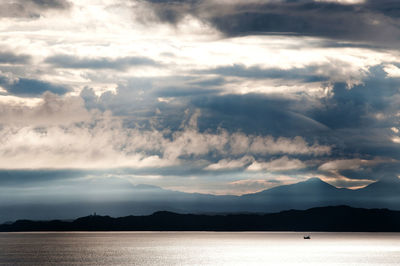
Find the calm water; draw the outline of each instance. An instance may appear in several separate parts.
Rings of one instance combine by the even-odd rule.
[[[303,233],[268,233],[262,232],[226,233],[204,232],[84,232],[65,233],[0,233],[0,265],[129,265],[299,265],[400,265],[400,234],[332,233],[311,233],[311,240],[303,240]]]

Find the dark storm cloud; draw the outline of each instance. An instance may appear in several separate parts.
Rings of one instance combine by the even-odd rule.
[[[350,88],[344,83],[335,83],[333,87],[333,96],[323,100],[323,108],[313,110],[312,117],[318,121],[334,129],[368,127],[373,123],[375,126],[379,123],[388,123],[380,126],[389,127],[394,123],[397,118],[393,117],[398,109],[398,89],[400,85],[400,79],[387,77],[387,73],[383,71],[382,66],[378,66],[370,69],[370,74],[367,78],[363,80],[363,83]],[[391,116],[392,119],[377,120],[375,116],[379,113]]]
[[[252,68],[237,65],[229,67],[222,67],[204,71],[199,73],[218,77],[210,79],[194,76],[178,79],[177,86],[161,87],[165,84],[170,84],[171,80],[165,79],[132,79],[130,83],[117,89],[116,93],[111,93],[98,97],[89,89],[85,89],[81,95],[92,108],[107,109],[118,115],[129,116],[130,121],[126,121],[126,125],[134,127],[138,125],[148,129],[170,130],[171,134],[182,129],[182,124],[188,111],[188,117],[195,110],[201,110],[197,122],[199,132],[218,133],[222,129],[230,133],[241,132],[246,135],[282,137],[293,138],[300,135],[310,144],[316,143],[332,147],[332,152],[327,156],[321,156],[314,166],[305,168],[302,172],[317,171],[318,166],[329,160],[338,160],[358,158],[365,160],[372,160],[377,157],[400,160],[400,145],[392,141],[393,136],[399,135],[392,131],[390,127],[400,127],[397,114],[400,101],[398,94],[400,79],[388,76],[383,66],[371,67],[366,77],[357,85],[350,87],[344,83],[332,83],[331,95],[317,99],[301,94],[290,97],[284,94],[248,94],[242,95],[218,94],[218,86],[225,85],[225,77],[239,77],[257,79],[270,78],[297,79],[308,80],[316,72],[314,67],[288,70]],[[359,169],[341,170],[342,175],[359,179],[380,179],[384,171],[380,164],[392,167],[390,173],[394,175],[397,171],[390,161],[365,166]],[[204,169],[189,165],[186,170],[180,167],[163,168],[160,174],[187,175],[204,173]],[[196,158],[215,163],[224,158],[212,153]],[[167,103],[157,101],[157,97],[182,97]],[[259,161],[268,161],[272,157],[249,154]],[[296,156],[295,158],[304,162],[311,158]],[[221,174],[233,170],[220,170]],[[322,79],[326,76],[315,76]],[[189,161],[194,158],[185,158]],[[193,84],[195,86],[183,86]]]
[[[198,121],[199,129],[204,130],[211,128],[225,128],[231,131],[240,130],[246,134],[256,134],[291,137],[296,136],[302,136],[310,143],[316,140],[321,144],[333,146],[329,159],[346,159],[359,158],[370,160],[377,157],[388,158],[388,162],[370,165],[358,170],[343,170],[343,174],[350,177],[363,179],[367,178],[378,179],[383,176],[385,167],[392,170],[386,171],[391,175],[398,173],[398,162],[389,160],[400,160],[400,144],[394,143],[392,139],[399,135],[389,128],[394,127],[399,127],[398,114],[398,107],[400,103],[398,92],[400,85],[400,79],[387,76],[382,65],[370,69],[369,75],[360,84],[349,88],[345,83],[334,83],[331,97],[322,98],[320,103],[315,105],[307,98],[301,98],[286,99],[280,95],[223,95],[216,97],[197,97],[192,100],[192,104],[203,111]],[[302,105],[308,108],[298,108]]]
[[[0,3],[0,17],[27,17],[34,18],[39,17],[45,12],[49,10],[65,10],[70,8],[72,4],[66,0],[5,0]]]
[[[132,116],[131,124],[153,121],[157,128],[167,127],[173,130],[178,129],[184,118],[184,109],[201,110],[198,125],[200,131],[217,131],[219,127],[232,132],[241,131],[247,134],[255,134],[290,137],[302,136],[312,143],[316,139],[322,144],[334,145],[341,153],[339,157],[347,154],[351,156],[361,153],[373,156],[393,156],[397,159],[400,146],[392,142],[393,133],[389,128],[400,125],[396,116],[400,102],[398,95],[400,79],[387,76],[381,65],[370,69],[369,74],[361,83],[350,88],[346,84],[337,82],[332,84],[331,96],[317,99],[301,94],[291,98],[284,94],[272,94],[268,95],[256,94],[239,95],[219,94],[218,88],[224,81],[223,77],[199,80],[196,76],[189,79],[180,79],[176,86],[161,87],[172,80],[154,79],[132,79],[129,84],[118,87],[116,94],[107,92],[98,98],[90,89],[83,90],[81,94],[89,108],[98,108],[102,110],[112,110],[115,115]],[[313,75],[313,68],[287,70],[252,68],[248,68],[239,65],[208,70],[204,73],[220,76],[234,76],[257,79],[268,78],[315,80],[322,80],[325,76]],[[184,99],[173,99],[167,103],[157,101],[157,97],[184,97]],[[204,86],[189,86],[197,82],[205,82]]]
[[[159,64],[153,60],[148,58],[142,57],[137,57],[133,56],[114,59],[106,58],[78,58],[73,56],[63,55],[57,55],[49,57],[44,61],[58,67],[62,68],[85,69],[116,69],[120,70],[126,69],[130,67],[137,66],[158,66]]]
[[[200,131],[207,130],[215,130],[223,128],[233,132],[239,130],[249,134],[270,134],[276,136],[291,136],[306,135],[307,133],[325,131],[327,127],[307,116],[302,109],[309,104],[308,99],[300,97],[296,100],[285,98],[286,95],[267,95],[258,94],[238,95],[220,94],[220,85],[225,86],[223,77],[208,79],[201,79],[197,76],[187,78],[177,77],[172,78],[176,85],[162,86],[172,82],[172,80],[163,78],[145,79],[132,79],[128,84],[119,86],[115,93],[107,92],[99,97],[94,94],[93,90],[86,88],[80,93],[89,109],[96,108],[103,110],[112,110],[113,114],[131,118],[133,124],[138,123],[143,126],[142,122],[147,123],[151,121],[157,122],[152,126],[166,127],[173,130],[178,129],[184,118],[186,109],[193,110],[198,108],[202,111],[198,121]],[[158,101],[158,97],[167,98],[168,102]],[[289,73],[281,73],[277,70],[280,76],[293,75]],[[266,77],[265,73],[261,73],[260,76]],[[246,73],[248,77],[254,74]],[[299,77],[299,74],[293,74]]]
[[[219,67],[209,70],[199,71],[196,73],[213,74],[224,76],[229,76],[245,78],[256,79],[276,79],[297,80],[301,80],[304,82],[319,82],[328,81],[329,77],[321,75],[316,75],[312,73],[317,71],[319,66],[312,66],[305,68],[294,68],[287,70],[280,69],[274,68],[263,68],[255,66],[251,67],[247,67],[243,65],[237,64],[236,65]]]
[[[389,17],[395,18],[399,18],[400,16],[400,8],[399,1],[395,0],[367,0],[365,4],[364,4],[367,9],[377,11],[375,12],[381,13]]]
[[[0,64],[23,64],[28,63],[31,59],[32,58],[28,55],[25,55],[17,54],[10,52],[0,52]]]
[[[255,94],[249,94],[247,95],[224,95],[216,97],[198,97],[193,99],[192,104],[198,108],[202,108],[202,114],[198,122],[200,129],[215,128],[225,128],[232,132],[240,130],[247,134],[255,134],[292,137],[300,135],[313,137],[313,134],[317,135],[327,130],[325,126],[310,118],[296,110],[297,102],[293,100],[286,99],[281,96],[277,95],[268,96]]]
[[[206,1],[176,1],[148,1],[158,18],[162,21],[174,24],[187,15],[193,15],[209,23],[228,36],[239,36],[257,34],[281,34],[323,37],[338,40],[373,43],[383,46],[398,47],[400,36],[400,2],[392,0],[371,0],[358,4],[344,4],[328,2],[317,2],[310,0],[294,0],[268,1],[257,3],[236,2],[235,4],[226,3],[220,4],[211,4]]]
[[[364,79],[362,84],[349,88],[344,83],[336,83],[333,87],[333,96],[328,98],[323,99],[320,106],[309,110],[305,112],[306,115],[330,128],[331,136],[336,139],[335,144],[340,151],[338,155],[347,157],[372,156],[390,157],[399,160],[400,158],[400,144],[394,143],[392,138],[399,135],[389,128],[400,126],[398,119],[398,108],[400,101],[398,94],[398,89],[400,85],[400,79],[389,77],[383,70],[381,65],[370,69],[370,75]]]
[[[99,98],[91,88],[86,88],[81,91],[81,97],[85,100],[85,104],[88,109],[112,110],[113,114],[129,117],[132,123],[151,122],[155,116],[159,119],[158,123],[162,124],[166,127],[178,128],[181,123],[184,115],[184,110],[191,107],[186,105],[191,99],[209,95],[214,95],[220,92],[219,86],[223,84],[224,78],[203,78],[196,76],[171,76],[173,77],[130,78],[127,84],[120,84],[116,89],[116,93],[105,92]],[[170,98],[165,99],[168,103],[159,98]]]
[[[86,88],[81,91],[81,97],[85,100],[85,104],[88,109],[96,108],[104,111],[107,110],[111,110],[116,115],[126,116],[131,115],[136,118],[141,119],[142,117],[147,111],[149,107],[153,107],[155,102],[157,101],[152,93],[154,85],[152,79],[148,78],[132,78],[124,85],[120,84],[116,89],[116,93],[110,92],[105,92],[99,97],[95,94],[94,90],[90,88]],[[149,119],[146,115],[145,120]]]
[[[57,94],[61,95],[66,93],[70,90],[65,87],[60,85],[56,85],[48,82],[32,79],[21,78],[14,80],[10,80],[4,77],[0,76],[0,86],[7,90],[8,93],[21,96],[37,96],[41,95],[47,91]]]

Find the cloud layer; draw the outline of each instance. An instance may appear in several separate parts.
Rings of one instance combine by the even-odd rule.
[[[72,188],[76,178],[98,178],[123,179],[135,184],[144,183],[191,192],[225,193],[239,194],[304,180],[316,176],[340,187],[362,186],[377,180],[398,176],[400,140],[399,108],[400,68],[399,39],[400,35],[399,2],[390,0],[301,0],[291,1],[250,0],[219,1],[211,0],[86,0],[82,1],[46,0],[2,1],[0,9],[0,141],[0,178],[15,189],[25,189],[51,181],[50,173],[57,173],[54,182],[68,182]]]
[[[256,34],[273,34],[309,36],[315,36],[344,41],[357,41],[386,46],[398,44],[398,37],[400,33],[398,27],[398,3],[391,0],[379,1],[375,0],[359,1],[318,1],[310,0],[288,1],[241,1],[223,2],[210,0],[184,1],[156,1],[148,0],[148,4],[160,20],[173,24],[177,24],[187,16],[194,16],[209,23],[228,36],[238,36]]]

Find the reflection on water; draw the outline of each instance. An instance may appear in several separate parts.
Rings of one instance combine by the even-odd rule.
[[[400,261],[400,234],[362,233],[312,233],[310,241],[303,239],[304,233],[239,232],[241,233],[193,232],[60,232],[56,233],[0,233],[0,265],[69,265],[73,264],[88,265],[267,265],[397,265]]]

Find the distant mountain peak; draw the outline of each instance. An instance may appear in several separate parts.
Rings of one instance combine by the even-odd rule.
[[[303,182],[318,182],[327,183],[325,182],[319,178],[317,177],[312,177],[308,179]]]
[[[375,182],[370,184],[361,190],[361,191],[370,190],[368,191],[381,192],[400,192],[400,179],[396,177],[390,177],[388,178],[384,178],[379,180]]]
[[[287,196],[291,198],[294,194],[308,196],[313,195],[313,193],[321,194],[321,193],[338,191],[338,189],[330,184],[325,182],[317,177],[313,177],[301,182],[285,185],[275,187],[255,193],[246,194],[241,196],[246,197],[260,195],[276,195],[276,193],[288,195]]]
[[[289,185],[290,186],[310,186],[308,187],[317,186],[322,186],[327,187],[336,188],[336,187],[328,183],[317,177],[313,177],[308,179],[307,180],[296,183]]]

